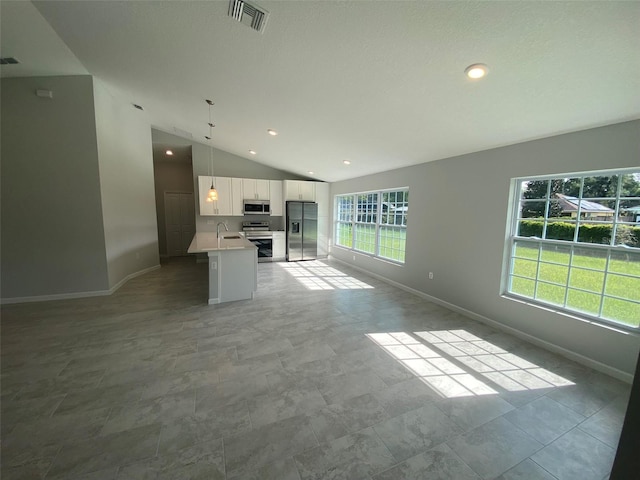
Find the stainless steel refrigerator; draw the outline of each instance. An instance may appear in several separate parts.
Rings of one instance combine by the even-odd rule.
[[[317,204],[312,202],[306,202],[288,201],[286,204],[286,217],[287,223],[286,232],[287,236],[286,249],[286,257],[287,261],[292,261],[313,260],[317,258]]]

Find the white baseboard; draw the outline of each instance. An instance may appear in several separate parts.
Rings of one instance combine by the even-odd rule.
[[[557,354],[593,369],[601,372],[625,382],[629,384],[633,383],[634,375],[615,368],[547,341],[543,340],[497,321],[425,293],[402,284],[375,273],[332,256],[331,260],[338,262],[360,271],[403,290],[416,295],[424,299],[437,304],[468,317],[524,340],[530,343]]]
[[[156,265],[139,271],[128,275],[115,285],[109,289],[109,295],[112,294],[116,291],[128,281],[134,278],[145,274],[151,271],[157,270],[162,267],[160,265]]]
[[[108,290],[90,291],[59,294],[4,298],[0,299],[0,304],[11,304],[62,300],[83,298],[101,296],[107,296],[112,294],[116,291],[128,281],[136,277],[160,268],[160,265],[156,265],[131,274],[126,277]]]

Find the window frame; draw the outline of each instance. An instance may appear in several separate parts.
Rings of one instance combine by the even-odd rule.
[[[334,245],[335,247],[356,252],[362,255],[368,256],[399,265],[404,265],[406,261],[385,257],[380,254],[380,239],[381,227],[387,227],[396,228],[405,232],[403,255],[406,259],[406,233],[408,225],[408,198],[406,201],[406,210],[401,214],[405,224],[397,225],[393,225],[385,223],[381,223],[383,209],[382,208],[384,193],[401,192],[408,194],[410,187],[399,187],[394,188],[348,193],[334,195]],[[374,253],[356,248],[357,229],[357,225],[372,226],[374,230]],[[369,214],[375,216],[375,222],[359,221],[358,204],[358,198],[364,195],[376,195],[375,207],[370,212],[368,209],[361,215],[367,217]],[[351,204],[352,210],[350,214],[351,221],[346,221],[341,217],[340,202],[340,198],[351,198]],[[340,233],[343,226],[350,226],[351,230],[351,246],[340,244]],[[371,203],[366,203],[366,205],[371,205]]]
[[[636,326],[602,316],[606,298],[634,303],[639,303],[635,299],[620,297],[607,292],[607,277],[611,275],[634,278],[639,277],[614,270],[610,265],[611,260],[620,253],[640,255],[640,248],[616,243],[618,225],[635,225],[640,226],[640,222],[619,221],[621,199],[636,198],[640,202],[640,197],[630,197],[622,195],[622,177],[629,174],[636,175],[640,174],[640,168],[632,168],[520,177],[512,179],[512,189],[510,193],[509,213],[505,238],[505,249],[502,280],[502,295],[508,298],[513,298],[545,309],[559,312],[591,322],[597,323],[640,334],[640,324]],[[579,241],[580,226],[598,223],[588,219],[580,219],[582,202],[593,198],[584,196],[584,178],[619,176],[615,195],[610,197],[593,197],[598,201],[605,200],[615,202],[613,217],[610,222],[601,221],[600,223],[610,223],[612,232],[608,244],[601,244]],[[552,180],[580,179],[579,195],[576,197],[578,206],[575,217],[569,217],[569,223],[574,223],[575,227],[572,240],[565,240],[546,238],[547,227],[554,219],[550,214],[550,205],[553,199]],[[530,181],[548,181],[547,192],[544,198],[527,200],[545,202],[542,237],[519,236],[519,223],[527,218],[521,216],[521,202],[523,198],[523,183]],[[516,249],[518,243],[523,246],[529,244],[536,244],[538,258],[525,260],[535,261],[536,273],[534,278],[514,274],[515,259],[524,257],[516,257]],[[573,269],[588,270],[603,274],[602,286],[599,293],[571,285],[571,274]],[[572,291],[598,296],[599,301],[598,314],[593,314],[573,308],[568,305],[568,297]],[[574,264],[573,259],[575,250],[597,252],[604,255],[604,268],[600,270]],[[539,284],[559,286],[565,290],[562,305],[536,298]],[[567,268],[567,276],[562,284],[540,279],[541,265],[556,265]],[[567,265],[542,259],[545,246],[563,247],[568,251],[569,259]],[[513,278],[525,279],[534,282],[534,291],[531,296],[511,291]]]

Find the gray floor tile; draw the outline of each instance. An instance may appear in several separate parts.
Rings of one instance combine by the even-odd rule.
[[[548,397],[543,397],[524,406],[505,414],[505,418],[526,432],[540,443],[547,444],[551,442],[577,425],[584,420],[583,416],[568,408]]]
[[[339,420],[339,423],[345,426],[348,432],[355,432],[389,419],[390,417],[374,395],[370,394],[366,394],[350,398],[341,403],[331,404],[317,413],[326,417],[332,417]]]
[[[175,394],[156,398],[139,402],[134,405],[113,408],[111,413],[101,432],[102,435],[106,435],[135,428],[140,426],[169,421],[189,416],[195,413],[195,390],[188,390]]]
[[[579,428],[584,431],[613,448],[617,449],[624,420],[626,409],[614,404],[610,404],[593,415],[580,424]]]
[[[303,416],[289,418],[242,434],[225,438],[225,455],[226,471],[230,474],[240,475],[241,473],[254,471],[266,465],[289,457],[303,451],[314,447],[318,444],[308,419]]]
[[[281,420],[303,414],[311,413],[325,407],[326,403],[323,397],[315,387],[309,388],[303,388],[293,387],[293,388],[273,394],[266,394],[252,398],[248,403],[251,416],[251,421],[254,428],[258,428]]]
[[[429,451],[421,453],[404,461],[393,467],[373,477],[374,480],[396,480],[400,479],[409,480],[422,480],[426,479],[433,480],[479,480],[480,477],[455,454],[446,444],[442,444]]]
[[[227,476],[227,480],[301,480],[295,462],[292,458],[286,458],[286,459],[273,462],[262,467],[253,472],[240,472],[237,474],[232,473]]]
[[[316,382],[318,389],[325,399],[328,404],[336,403],[340,403],[347,399],[381,390],[388,387],[374,372],[364,372],[354,373],[327,376],[318,378]]]
[[[199,443],[203,443],[250,431],[252,427],[249,412],[245,402],[239,402],[218,408],[210,412],[201,411],[196,414],[183,417],[172,420],[165,420],[163,426],[158,447],[158,454],[170,453]]]
[[[540,449],[543,446],[502,417],[483,425],[448,442],[448,444],[457,455],[477,473],[484,479],[490,479],[503,473]]]
[[[129,281],[111,296],[2,306],[1,393],[2,477],[56,480],[113,480],[118,472],[133,478],[211,478],[299,480],[303,478],[473,478],[495,472],[507,478],[546,478],[545,469],[564,474],[575,464],[608,474],[611,459],[603,453],[615,446],[629,393],[629,386],[342,265],[327,264],[375,287],[367,290],[309,291],[278,264],[259,264],[259,290],[254,300],[207,306],[207,265],[193,263],[193,259],[173,258],[157,270]],[[589,459],[560,455],[564,432],[579,415],[588,417],[571,432],[597,447]],[[434,373],[438,371],[440,390],[401,363],[403,348],[410,344]],[[452,398],[456,373],[477,384],[473,388],[494,388],[495,394]],[[392,332],[401,338],[391,355],[380,341]],[[542,441],[556,439],[542,451],[531,435]],[[458,428],[466,430],[456,437],[447,436]],[[404,460],[398,464],[389,449]],[[545,470],[531,459],[531,455],[544,464]],[[448,444],[434,445],[444,437]]]
[[[395,463],[394,458],[371,427],[358,432],[332,441],[294,456],[302,480],[312,479],[317,480],[328,478],[350,480],[368,479],[372,475],[386,469]]]
[[[117,476],[117,480],[171,480],[175,479],[186,480],[206,479],[211,480],[225,480],[223,445],[221,439],[217,441],[211,441],[179,450],[172,454],[168,454],[129,464],[120,468]]]
[[[584,416],[591,416],[616,398],[619,394],[605,386],[586,383],[582,383],[574,385],[568,386],[555,389],[546,395]]]
[[[445,415],[435,405],[428,405],[395,417],[374,426],[374,429],[397,461],[401,461],[432,448],[454,437],[463,431],[452,420]]]
[[[614,449],[577,428],[567,433],[531,457],[534,462],[541,466],[560,480],[600,480],[610,471],[615,455]]]
[[[490,421],[515,409],[512,405],[502,399],[497,395],[481,395],[475,396],[448,398],[440,399],[435,404],[458,425],[462,430],[467,431]]]
[[[400,382],[374,393],[389,415],[393,417],[421,407],[434,402],[440,398],[431,387],[426,384],[419,378],[414,378]]]
[[[63,475],[72,476],[105,469],[114,465],[122,465],[155,455],[161,427],[159,423],[105,436],[82,440],[76,444],[64,446],[56,458],[49,472],[48,476],[54,477]]]
[[[557,479],[541,467],[531,460],[529,458],[496,478],[496,480],[555,480]]]

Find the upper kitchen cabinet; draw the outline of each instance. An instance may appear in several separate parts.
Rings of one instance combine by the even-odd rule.
[[[241,216],[244,214],[243,209],[243,202],[244,198],[243,193],[243,179],[239,178],[231,178],[232,186],[232,216]]]
[[[284,180],[285,198],[288,201],[306,201],[315,202],[315,182],[292,180]]]
[[[270,189],[269,180],[259,179],[249,179],[243,178],[242,183],[243,193],[244,199],[249,199],[270,200]]]
[[[269,180],[270,200],[271,216],[283,216],[283,208],[284,204],[283,199],[283,182],[279,180]]]
[[[198,176],[199,194],[200,215],[209,216],[229,216],[233,215],[232,204],[232,179],[227,177]],[[214,201],[208,201],[208,195],[212,182],[218,193],[218,200]]]

